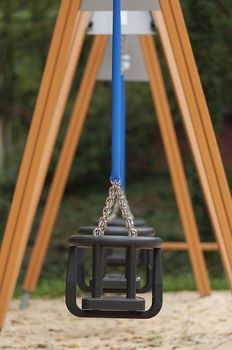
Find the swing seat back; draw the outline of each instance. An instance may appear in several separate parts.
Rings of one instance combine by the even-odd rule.
[[[67,275],[66,286],[66,304],[70,312],[79,317],[94,317],[117,318],[140,318],[142,319],[154,317],[160,310],[162,306],[162,273],[161,250],[162,240],[157,237],[136,237],[114,236],[77,236],[71,236],[69,240],[70,252]],[[126,270],[127,286],[125,296],[104,296],[103,283],[104,273],[102,263],[105,248],[122,248],[126,249]],[[153,251],[152,282],[152,304],[150,308],[146,310],[144,299],[136,296],[136,253],[141,249]],[[79,248],[91,248],[93,255],[93,270],[92,274],[93,276],[91,289],[92,295],[83,299],[81,308],[77,305],[76,298],[76,278],[77,274],[76,255]]]
[[[141,278],[137,276],[136,284],[136,288],[138,293],[145,293],[151,290],[152,282],[152,273],[151,269],[152,265],[152,250],[145,250],[147,251],[140,250],[137,255],[137,262],[139,265],[144,267],[146,276],[145,280],[145,284],[141,287]],[[106,249],[104,252],[103,263],[105,267],[104,269],[106,272],[107,266],[116,267],[121,267],[125,266],[126,258],[126,249],[122,248],[116,248],[112,249]],[[107,277],[105,274],[103,281],[103,289],[108,292],[112,293],[121,291],[122,292],[126,290],[126,279],[125,274],[107,274]],[[77,284],[82,291],[87,292],[91,292],[91,279],[88,285],[85,281],[86,281],[85,254],[84,248],[79,248],[77,256]],[[106,236],[127,236],[127,230],[125,226],[124,227],[107,227],[105,233]],[[137,229],[139,236],[154,236],[155,232],[153,228],[145,227],[140,227]],[[95,227],[93,226],[80,227],[80,228],[78,233],[91,236]]]

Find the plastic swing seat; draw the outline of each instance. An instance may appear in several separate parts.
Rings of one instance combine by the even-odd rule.
[[[117,292],[124,291],[126,290],[127,280],[124,274],[105,274],[103,278],[103,290],[109,292]],[[140,287],[140,281],[141,281],[140,277],[137,276],[136,279],[136,289],[137,291]],[[92,284],[92,279],[90,282],[90,287]]]
[[[66,306],[73,315],[81,317],[120,318],[134,318],[145,319],[153,317],[158,314],[162,306],[162,296],[163,292],[162,283],[162,267],[161,248],[162,242],[160,238],[156,237],[134,237],[112,236],[70,236],[69,242],[70,250],[67,273],[66,286]],[[126,272],[127,284],[125,296],[105,296],[103,292],[103,277],[104,271],[102,263],[105,248],[126,248]],[[136,296],[136,259],[137,251],[141,249],[153,251],[152,282],[152,304],[149,309],[145,310],[145,299]],[[92,295],[82,299],[82,309],[77,304],[76,297],[77,275],[76,255],[78,251],[78,248],[91,248],[93,253],[92,272],[93,279],[92,284]]]
[[[128,230],[125,226],[125,225],[120,227],[112,226],[108,226],[105,231],[105,235],[108,236],[127,236],[128,234]],[[139,236],[152,237],[155,235],[155,232],[153,228],[149,227],[136,227],[136,229],[138,233]],[[95,226],[82,226],[84,227],[80,227],[78,231],[80,234],[87,235],[92,235],[93,231],[95,228]]]
[[[123,274],[104,274],[103,278],[103,290],[109,293],[119,292],[123,292],[126,290],[127,280],[125,275]],[[92,279],[89,280],[89,284],[88,285],[85,281],[86,276],[85,271],[85,248],[77,248],[77,255],[76,259],[77,269],[77,285],[82,291],[87,292],[91,292],[92,284]],[[140,290],[140,277],[136,277],[136,288],[139,293]],[[105,259],[105,252],[104,250],[102,259],[103,267],[103,273],[104,273],[106,264]],[[124,265],[125,263],[125,258],[124,260]],[[123,264],[122,262],[121,267]]]
[[[103,286],[103,290],[110,293],[117,292],[125,292],[127,285],[127,280],[125,274],[105,274],[106,266],[125,266],[126,258],[126,253],[124,248],[115,248],[113,249],[108,249],[103,253],[102,262],[104,269]],[[152,286],[152,250],[140,250],[137,256],[137,262],[145,267],[146,275],[145,284],[141,288],[141,279],[138,275],[136,278],[136,289],[138,293],[145,293],[151,290]],[[80,289],[85,292],[90,292],[91,288],[92,280],[90,280],[89,285],[85,282],[86,275],[85,270],[85,248],[78,248],[77,261],[77,284]],[[107,227],[105,231],[105,236],[127,236],[128,232],[125,226],[123,227]],[[145,227],[138,227],[137,230],[139,236],[153,237],[155,233],[153,228]],[[79,234],[87,235],[91,236],[95,227],[92,226],[79,227]]]

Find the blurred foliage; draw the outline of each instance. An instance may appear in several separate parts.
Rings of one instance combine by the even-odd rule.
[[[4,131],[4,167],[0,171],[0,212],[1,216],[0,237],[3,231],[12,196],[25,143],[31,120],[59,4],[58,0],[45,1],[19,0],[1,0],[0,5],[0,119],[3,123]],[[148,85],[144,83],[127,83],[127,173],[129,197],[136,214],[144,217],[159,230],[160,234],[166,239],[182,239],[182,231],[165,159],[161,140]],[[65,254],[64,247],[67,235],[81,223],[92,222],[99,214],[108,184],[108,176],[110,171],[111,129],[111,84],[106,82],[97,82],[95,90],[68,183],[62,209],[55,228],[55,235],[52,242],[53,249],[47,258],[45,266],[45,275],[48,268],[50,272],[59,273],[63,268]],[[183,9],[200,74],[215,128],[219,134],[224,113],[231,117],[232,111],[231,95],[232,73],[232,15],[231,0],[182,0]],[[186,141],[160,44],[156,39],[176,127],[181,143],[192,196],[200,231],[204,240],[212,239],[212,230],[209,222],[192,159]],[[87,58],[92,39],[88,37],[85,44],[71,92],[49,171],[33,231],[35,233],[60,151],[72,108]],[[170,268],[178,268],[180,263],[185,266],[186,257],[180,259],[173,253],[165,260]],[[211,257],[211,264],[216,266],[218,261]],[[57,263],[57,252],[60,252],[60,263]],[[172,264],[173,259],[178,262]],[[32,234],[31,245],[34,238]]]

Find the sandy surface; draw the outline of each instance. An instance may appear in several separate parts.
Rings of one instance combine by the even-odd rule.
[[[232,300],[230,292],[214,292],[210,297],[199,298],[196,293],[182,292],[180,293],[167,293],[164,297],[164,306],[159,316],[150,320],[125,320],[77,319],[66,310],[63,299],[47,300],[42,299],[32,300],[29,308],[23,311],[19,311],[19,301],[13,302],[0,338],[0,349],[12,349],[16,350],[25,349],[47,349],[52,350],[77,349],[126,350],[149,349],[173,349],[232,350]]]

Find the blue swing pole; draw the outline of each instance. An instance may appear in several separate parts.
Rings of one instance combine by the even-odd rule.
[[[126,188],[126,100],[125,83],[125,79],[124,74],[121,74],[121,187],[125,192]]]
[[[122,131],[121,118],[122,109],[121,92],[121,29],[121,21],[120,0],[113,0],[113,43],[112,66],[112,167],[110,179],[111,183],[114,183],[121,180],[121,139]]]

